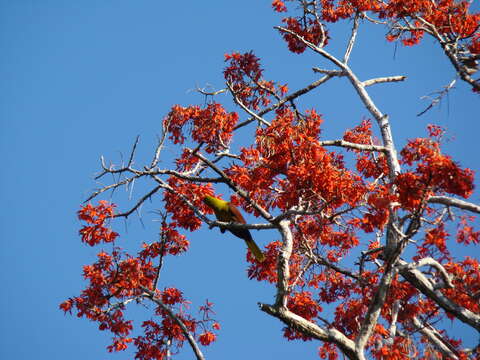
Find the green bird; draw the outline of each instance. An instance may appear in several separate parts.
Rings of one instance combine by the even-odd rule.
[[[206,196],[202,201],[211,208],[212,208],[218,220],[224,222],[229,222],[233,223],[246,224],[246,222],[237,207],[236,207],[229,202],[210,196]],[[266,258],[254,241],[248,229],[228,229],[231,233],[245,241],[248,247],[258,262],[263,262]],[[225,229],[221,227],[221,232],[224,233]]]

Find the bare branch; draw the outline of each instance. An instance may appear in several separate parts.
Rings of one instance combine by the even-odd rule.
[[[127,178],[121,181],[104,187],[96,191],[85,200],[84,203],[89,201],[91,200],[102,193],[111,189],[116,189],[116,188],[130,183],[142,176],[143,175],[136,175],[129,178]]]
[[[477,213],[480,213],[480,205],[478,205],[461,200],[445,196],[431,196],[428,200],[429,203],[434,203],[441,204],[454,207],[461,209],[466,210]]]
[[[358,34],[359,18],[359,14],[358,11],[354,18],[354,23],[352,29],[351,34],[343,60],[344,64],[347,64],[349,60],[351,52],[353,48],[356,38],[357,32]]]
[[[279,308],[266,304],[258,303],[261,310],[279,319],[288,326],[308,336],[319,340],[333,343],[337,345],[348,358],[354,360],[359,359],[355,353],[355,349],[354,342],[348,338],[335,328],[324,328],[299,316],[285,308],[281,307]]]
[[[102,169],[103,170],[99,175],[95,176],[95,178],[93,179],[97,180],[104,176],[104,175],[108,173],[112,174],[121,173],[129,171],[129,169],[128,167],[124,167],[117,169],[115,169],[111,168],[115,165],[111,165],[108,167],[106,166],[104,157],[102,156],[100,157]]]
[[[417,317],[413,317],[413,324],[417,329],[421,333],[428,339],[431,344],[447,358],[452,359],[458,360],[458,356],[454,350],[446,341],[436,329],[427,323],[422,324]]]
[[[165,250],[165,246],[168,239],[167,233],[168,232],[164,231],[163,227],[166,223],[167,218],[167,214],[163,212],[159,212],[159,213],[161,217],[161,222],[160,241],[161,247],[159,253],[159,257],[158,266],[157,266],[155,279],[152,288],[154,292],[157,288],[157,285],[160,278],[161,269],[162,269],[164,261]]]
[[[400,301],[396,300],[393,305],[391,311],[391,322],[389,330],[389,334],[390,336],[389,340],[392,345],[397,332],[397,321],[398,315],[400,308]]]
[[[210,220],[206,223],[208,224],[210,228],[217,227],[221,228],[222,229],[249,229],[254,230],[269,229],[273,229],[278,228],[278,226],[271,223],[266,223],[248,224],[244,224],[229,222],[225,222],[213,220]]]
[[[105,310],[101,311],[104,313],[109,313],[114,310],[125,307],[127,304],[138,299],[141,296],[135,296],[122,301],[118,302],[111,305]]]
[[[313,67],[312,69],[314,72],[321,73],[329,75],[338,76],[344,76],[347,74],[343,71],[339,70],[334,70],[322,69],[317,67]]]
[[[287,220],[282,220],[279,224],[280,230],[282,237],[282,249],[279,254],[277,262],[277,272],[278,276],[277,285],[277,291],[275,303],[275,307],[280,308],[286,308],[287,304],[287,296],[289,291],[289,287],[288,285],[290,276],[289,261],[292,253],[293,247],[293,235],[289,226],[291,221]]]
[[[404,76],[392,76],[388,77],[383,77],[366,80],[362,82],[362,85],[365,87],[381,83],[392,82],[399,82],[404,80],[408,77]]]
[[[112,217],[124,217],[126,218],[139,208],[144,202],[152,196],[159,190],[160,190],[161,186],[157,186],[138,200],[134,207],[131,208],[131,209],[126,212],[116,214]]]
[[[198,360],[205,360],[204,356],[195,340],[193,336],[189,331],[181,319],[166,305],[158,298],[154,292],[147,288],[142,286],[141,288],[145,292],[144,297],[149,298],[164,310],[170,317],[181,329],[183,334],[187,339],[197,359]]]
[[[168,129],[169,121],[167,120],[163,121],[162,122],[162,134],[160,138],[158,139],[158,143],[151,163],[148,169],[153,169],[158,164],[160,157],[161,152],[168,132]]]
[[[320,145],[323,146],[337,146],[356,150],[365,151],[373,151],[386,153],[387,149],[383,146],[375,145],[368,145],[353,143],[340,139],[338,140],[330,140],[320,141]]]
[[[235,154],[231,154],[228,150],[228,149],[221,152],[216,153],[217,158],[211,162],[215,163],[218,162],[221,158],[226,157],[227,157],[239,160],[240,158],[240,156]]]
[[[311,267],[314,263],[314,262],[310,257],[307,261],[307,262],[298,273],[294,281],[289,285],[289,289],[291,290],[292,289],[297,285],[299,281],[304,275]]]
[[[434,285],[427,279],[427,277],[418,270],[401,269],[399,272],[405,279],[426,296],[435,302],[447,312],[452,313],[456,318],[474,328],[480,332],[480,315],[476,314],[469,310],[452,302],[449,298],[442,294],[440,290],[435,289]],[[400,260],[397,262],[401,265],[405,265],[407,264],[404,260]]]
[[[435,106],[440,103],[442,99],[453,87],[456,82],[456,79],[453,79],[448,85],[444,86],[444,89],[440,91],[435,92],[429,95],[435,94],[439,94],[434,98],[433,98],[431,102],[424,110],[417,114],[417,116],[420,116],[424,114]],[[430,96],[422,96],[422,99],[430,98]]]
[[[162,169],[162,170],[139,172],[137,172],[143,176],[164,175],[171,175],[176,177],[182,179],[194,182],[207,183],[225,183],[225,179],[218,177],[205,177],[186,175],[188,174],[172,170]]]
[[[359,276],[362,276],[365,262],[367,257],[374,253],[378,252],[382,252],[385,250],[385,246],[381,246],[381,247],[370,249],[371,250],[362,251],[361,254],[359,262],[357,263],[359,266]]]
[[[389,289],[394,276],[394,268],[392,263],[396,260],[394,258],[387,262],[385,271],[380,281],[380,283],[370,304],[366,315],[361,325],[360,330],[355,342],[355,349],[360,359],[365,359],[364,350],[368,340],[370,337],[378,320],[381,309],[384,303]]]
[[[386,21],[381,21],[377,19],[374,19],[370,17],[364,12],[360,13],[360,15],[362,18],[366,19],[370,22],[374,23],[375,24],[386,25],[389,23]]]
[[[108,167],[106,166],[104,157],[102,155],[101,158],[101,164],[103,171],[103,172],[96,176],[94,180],[97,180],[102,177],[106,174],[109,173],[113,174],[126,172],[132,170],[131,167],[134,157],[137,146],[139,142],[139,136],[137,136],[134,144],[131,151],[127,165],[121,168],[117,169],[112,169],[112,166]]]
[[[472,68],[472,63],[469,61],[465,62],[463,57],[458,57],[458,42],[460,38],[451,39],[447,36],[441,36],[449,34],[441,34],[441,31],[437,27],[420,16],[415,16],[415,19],[423,23],[426,29],[425,31],[438,40],[445,54],[450,61],[461,79],[471,85],[474,90],[480,91],[480,83],[479,79],[474,79],[470,76],[477,70],[475,64]],[[472,36],[478,29],[477,27],[470,36]],[[470,59],[475,62],[475,57]]]
[[[223,93],[227,91],[227,89],[222,89],[215,91],[206,91],[205,88],[199,88],[197,85],[197,87],[195,90],[199,93],[206,96],[214,96]],[[208,88],[208,85],[207,86]]]
[[[439,262],[429,256],[418,261],[410,263],[405,264],[398,266],[398,270],[411,270],[419,268],[419,267],[428,266],[434,267],[440,274],[444,282],[444,287],[453,288],[454,286],[451,281],[451,277],[443,266]]]
[[[475,91],[480,91],[480,83],[479,79],[474,80],[471,76],[473,70],[466,64],[460,60],[458,58],[454,49],[452,45],[444,42],[440,42],[441,45],[445,53],[453,65],[461,79],[466,82],[470,84]]]

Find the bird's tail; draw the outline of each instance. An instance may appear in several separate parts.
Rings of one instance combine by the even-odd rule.
[[[246,243],[248,247],[258,262],[262,262],[265,260],[265,256],[258,246],[257,245],[253,240],[245,240]]]

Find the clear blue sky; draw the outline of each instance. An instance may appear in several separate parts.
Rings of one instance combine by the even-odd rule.
[[[126,359],[132,357],[130,352],[108,356],[105,349],[110,339],[108,333],[100,332],[86,320],[64,315],[58,309],[58,303],[82,290],[81,266],[92,261],[98,250],[82,245],[77,234],[80,224],[76,217],[79,205],[97,185],[92,178],[99,169],[99,155],[119,163],[120,153],[127,154],[137,134],[142,138],[138,162],[145,161],[160,131],[161,120],[173,104],[203,103],[203,99],[190,90],[210,83],[218,89],[222,87],[223,56],[226,52],[255,50],[266,70],[265,76],[296,89],[318,78],[311,70],[312,66],[328,66],[316,56],[290,54],[273,27],[280,19],[270,9],[270,1],[185,0],[180,2],[145,0],[64,1],[0,0],[0,152],[3,156],[0,187],[2,201],[0,262],[3,269],[0,276],[3,291],[0,297],[0,359]],[[189,254],[167,261],[162,286],[177,285],[192,302],[194,310],[207,298],[216,304],[217,316],[223,326],[218,342],[204,351],[208,359],[243,359],[248,358],[287,359],[293,356],[308,359],[317,359],[317,343],[286,342],[281,335],[282,324],[257,310],[256,301],[271,302],[274,294],[272,287],[246,279],[243,243],[229,238],[227,242],[218,232],[203,229],[189,237],[192,244]],[[361,28],[350,66],[363,78],[392,75],[409,75],[405,83],[378,86],[370,92],[383,111],[390,115],[396,141],[400,146],[409,137],[423,136],[426,123],[433,122],[445,126],[455,140],[447,145],[448,152],[463,165],[478,171],[479,99],[463,84],[458,84],[441,107],[418,119],[415,115],[427,105],[419,98],[449,83],[455,74],[438,48],[428,38],[422,47],[408,48],[396,47],[383,39],[384,29]],[[303,107],[315,107],[325,118],[325,139],[333,139],[368,115],[344,79],[334,81],[306,97]],[[161,207],[158,198],[142,211],[143,226],[136,216],[116,226],[126,245],[156,239],[157,224],[151,211]],[[345,42],[343,33],[350,25],[332,26],[330,51],[337,54]],[[263,245],[273,236],[268,232],[258,242]],[[119,194],[120,205],[128,206],[125,194]],[[187,347],[179,359],[192,359]],[[478,191],[471,200],[480,204]],[[340,31],[340,42],[336,42],[336,31]]]

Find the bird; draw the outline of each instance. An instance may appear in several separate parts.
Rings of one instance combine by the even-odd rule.
[[[213,210],[218,221],[242,224],[247,224],[237,207],[230,203],[221,199],[211,196],[205,196],[202,201]],[[243,239],[257,261],[262,263],[265,259],[265,256],[254,241],[249,230],[247,229],[236,229],[230,228],[227,230],[239,238]],[[225,229],[221,227],[221,232],[224,233]]]

